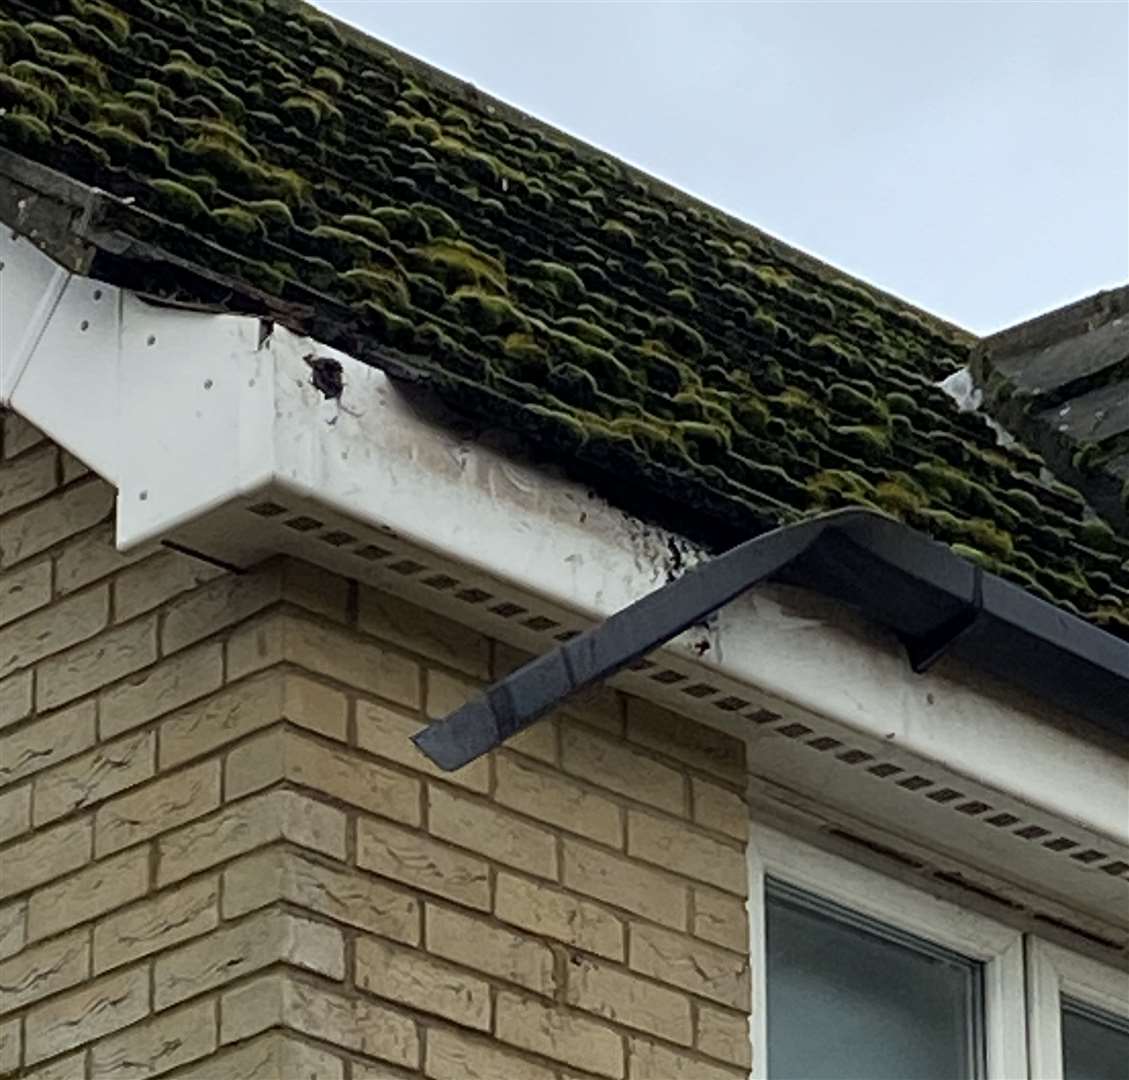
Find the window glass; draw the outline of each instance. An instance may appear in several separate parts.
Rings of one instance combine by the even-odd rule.
[[[767,1063],[770,1080],[974,1080],[983,1076],[982,966],[971,960],[782,883],[766,882]]]
[[[1074,1002],[1064,1000],[1062,1010],[1063,1080],[1129,1080],[1129,1022]]]

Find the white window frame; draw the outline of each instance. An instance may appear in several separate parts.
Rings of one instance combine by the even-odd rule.
[[[765,878],[783,881],[984,964],[984,1025],[987,1055],[987,1080],[1012,1080],[1027,1076],[1027,1010],[1025,998],[1024,946],[1022,933],[841,857],[823,851],[754,821],[749,829],[749,906],[753,1009],[750,1023],[753,1057],[751,1080],[767,1080],[767,989],[765,939]]]
[[[1061,1016],[1062,997],[1067,997],[1121,1018],[1129,1019],[1129,973],[1103,964],[1031,936],[1028,940],[1027,967],[1029,995],[1029,1017],[1031,1076],[1040,1080],[1063,1080],[1063,1058]]]

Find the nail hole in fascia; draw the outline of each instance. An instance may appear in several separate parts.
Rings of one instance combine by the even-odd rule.
[[[155,335],[150,335],[147,340],[147,345],[151,347],[156,344],[156,340],[157,340]]]
[[[138,496],[140,501],[146,501],[148,497],[148,493],[147,490],[140,491]]]
[[[88,320],[82,320],[80,324],[80,330],[84,332],[88,329],[90,324]]]
[[[213,380],[209,378],[205,380],[203,385],[206,390],[210,389],[214,386]]]
[[[1,271],[2,273],[5,268],[6,263],[2,260],[0,260],[0,273]]]
[[[93,292],[92,297],[94,301],[99,301],[103,295],[102,290],[96,288]]]

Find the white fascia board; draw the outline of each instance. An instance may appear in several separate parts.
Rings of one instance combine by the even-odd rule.
[[[159,308],[88,279],[71,278],[50,312],[7,403],[109,479],[119,488],[117,540],[122,549],[161,541],[188,542],[216,561],[243,567],[279,549],[249,514],[224,516],[224,512],[276,492],[408,543],[591,622],[604,618],[664,583],[679,568],[703,557],[683,539],[626,515],[580,486],[437,419],[423,395],[392,381],[381,370],[254,318]],[[720,612],[707,629],[687,633],[666,651],[703,678],[750,688],[760,697],[892,746],[1119,844],[1129,844],[1129,765],[1123,755],[1069,732],[1070,720],[942,664],[926,675],[914,675],[892,636],[864,624],[824,598],[796,590],[759,586]],[[311,383],[310,357],[340,363],[345,392],[329,399]],[[44,258],[28,244],[5,237],[0,255],[12,269]],[[5,285],[2,316],[29,325],[36,316],[22,293],[14,304]]]

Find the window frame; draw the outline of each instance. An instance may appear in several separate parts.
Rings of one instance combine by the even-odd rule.
[[[984,964],[984,1024],[987,1064],[986,1080],[1010,1080],[1027,1076],[1027,1004],[1025,992],[1024,946],[1022,933],[840,856],[822,850],[772,828],[751,821],[749,843],[749,916],[753,1006],[750,1022],[753,1062],[750,1080],[767,1080],[767,982],[765,940],[765,878],[778,879],[973,959]]]
[[[1039,1080],[1063,1080],[1063,1059],[1061,1010],[1064,996],[1129,1021],[1129,973],[1029,935],[1027,951],[1028,1021],[1031,1075]]]

